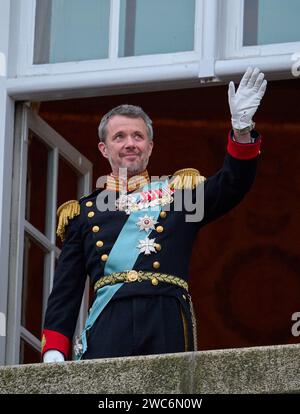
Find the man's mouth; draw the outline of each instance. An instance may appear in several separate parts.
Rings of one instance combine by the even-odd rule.
[[[126,154],[122,157],[127,158],[131,158],[136,157],[139,155],[137,154]]]

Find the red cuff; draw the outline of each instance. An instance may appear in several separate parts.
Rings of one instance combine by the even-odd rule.
[[[69,353],[70,353],[71,343],[70,339],[59,332],[45,329],[44,331],[43,329],[42,342],[42,356],[46,351],[55,349],[63,353],[65,357],[65,359],[68,359]]]
[[[243,160],[251,159],[256,157],[260,154],[261,138],[261,137],[257,138],[256,142],[254,143],[240,143],[232,140],[231,135],[231,131],[230,131],[228,136],[228,140],[227,151],[229,154],[235,158]]]

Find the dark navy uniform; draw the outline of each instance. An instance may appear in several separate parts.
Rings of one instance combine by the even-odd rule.
[[[189,294],[184,287],[171,283],[164,283],[151,278],[147,280],[124,283],[111,299],[87,334],[88,347],[82,359],[190,351],[195,350],[195,327]],[[99,189],[80,200],[80,211],[67,219],[65,225],[65,238],[55,275],[53,289],[49,298],[42,341],[43,353],[50,349],[57,349],[63,353],[67,359],[70,355],[70,346],[75,328],[87,274],[93,285],[103,277],[106,262],[119,235],[128,218],[126,211],[109,211],[99,212],[96,205],[97,196],[103,190]],[[186,222],[186,211],[174,211],[174,206],[170,205],[170,211],[161,211],[154,228],[146,235],[151,239],[155,239],[156,251],[149,254],[140,253],[132,268],[138,272],[150,272],[171,275],[187,282],[189,277],[189,264],[193,243],[200,228],[224,214],[238,204],[249,190],[254,180],[261,139],[254,133],[256,140],[254,144],[238,144],[229,137],[226,157],[222,169],[204,181],[204,218],[197,222]],[[194,197],[195,189],[190,192]]]

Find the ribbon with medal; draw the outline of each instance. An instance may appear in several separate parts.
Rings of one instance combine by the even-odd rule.
[[[147,234],[154,230],[162,206],[172,202],[174,190],[169,189],[167,181],[151,183],[144,186],[140,192],[129,194],[122,194],[116,202],[116,206],[119,211],[125,211],[129,216],[126,222],[118,236],[110,253],[104,269],[104,275],[108,275],[116,272],[133,269],[135,263],[139,254],[143,253],[146,255],[157,252],[157,246],[154,239],[149,239],[148,234],[145,239],[140,239],[140,231],[145,231]],[[122,286],[125,282],[112,285],[108,285],[98,289],[96,298],[91,308],[82,333],[75,343],[74,348],[76,359],[80,359],[87,349],[88,345],[87,340],[87,333],[91,328],[105,307],[116,293]]]

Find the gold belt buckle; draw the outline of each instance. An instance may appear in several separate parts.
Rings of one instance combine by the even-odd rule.
[[[133,282],[137,281],[139,276],[138,272],[134,270],[129,270],[131,271],[127,271],[127,275],[126,276],[127,282]]]

